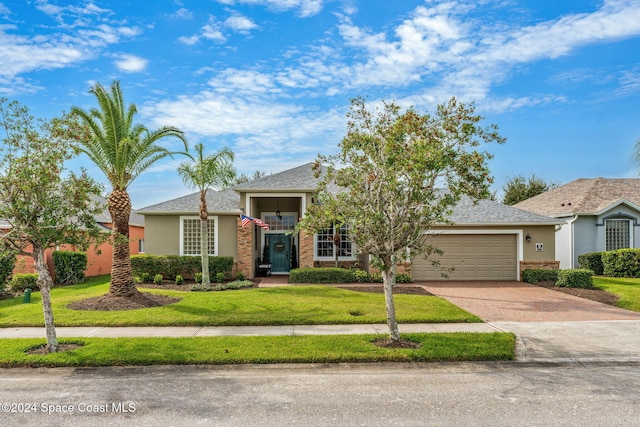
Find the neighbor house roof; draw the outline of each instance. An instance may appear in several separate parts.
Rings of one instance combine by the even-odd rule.
[[[95,217],[97,222],[100,224],[112,223],[112,219],[109,211],[108,210],[107,203],[108,203],[107,199],[100,197],[93,197],[93,199],[97,200],[104,206],[104,210]],[[132,209],[130,213],[129,221],[129,225],[133,226],[144,227],[144,216],[138,214],[136,210]]]
[[[314,176],[313,163],[308,163],[303,165],[275,174],[265,176],[233,187],[233,190],[240,192],[271,192],[276,191],[280,192],[284,191],[291,192],[306,192],[315,191],[320,180]]]
[[[188,195],[153,205],[137,210],[138,213],[143,215],[164,214],[196,214],[199,212],[200,196],[200,192],[198,191]],[[231,213],[240,213],[239,205],[240,199],[239,194],[230,189],[219,191],[211,189],[207,191],[206,197],[207,207],[210,212]]]
[[[472,225],[480,225],[487,226],[494,225],[498,226],[509,225],[517,226],[528,225],[548,225],[563,224],[565,221],[523,210],[490,200],[479,200],[475,205],[469,197],[463,196],[453,209],[453,213],[449,217],[457,226]]]
[[[581,178],[528,199],[513,206],[517,208],[543,215],[558,216],[563,216],[579,214],[594,214],[622,201],[626,201],[636,205],[640,205],[640,179],[610,179],[601,177],[590,179]]]

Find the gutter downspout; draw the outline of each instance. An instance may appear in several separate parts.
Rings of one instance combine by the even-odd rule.
[[[575,245],[574,241],[575,229],[574,224],[577,219],[578,219],[578,215],[575,215],[574,218],[569,221],[568,220],[568,225],[570,225],[570,264],[569,269],[574,269],[575,267],[574,261],[575,257]]]

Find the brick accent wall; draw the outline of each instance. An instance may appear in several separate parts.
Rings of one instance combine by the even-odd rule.
[[[299,234],[299,268],[314,267],[313,241],[313,234],[303,230],[301,230]]]
[[[253,227],[243,227],[239,217],[237,220],[237,258],[236,265],[237,271],[242,272],[245,277],[250,279],[254,278],[252,253],[253,237]]]
[[[522,279],[522,274],[525,269],[540,269],[557,270],[559,269],[560,261],[554,261],[548,260],[546,261],[520,261],[520,276]]]

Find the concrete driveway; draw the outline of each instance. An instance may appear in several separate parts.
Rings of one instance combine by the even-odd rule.
[[[586,321],[640,320],[640,313],[630,311],[521,282],[511,281],[450,281],[445,282],[415,282],[433,294],[444,298],[456,305],[478,316],[486,322],[551,322]]]

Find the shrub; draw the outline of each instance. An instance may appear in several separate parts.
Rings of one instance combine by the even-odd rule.
[[[87,254],[83,252],[65,251],[55,251],[52,256],[53,260],[56,283],[60,285],[71,285],[77,283],[83,282],[85,277],[85,272],[87,265]]]
[[[582,254],[578,256],[578,264],[581,269],[585,269],[592,270],[595,275],[604,275],[604,267],[602,259],[603,252],[594,252],[592,253],[588,253]]]
[[[522,276],[522,281],[533,284],[537,283],[541,281],[551,281],[555,283],[558,278],[558,270],[538,269],[525,269]]]
[[[196,283],[202,283],[203,276],[201,272],[199,272],[194,274],[194,279]]]
[[[175,284],[178,285],[182,285],[184,281],[184,279],[182,275],[177,275],[175,278]]]
[[[241,281],[245,280],[245,276],[244,276],[243,272],[239,271],[236,274],[236,280]]]
[[[224,290],[234,290],[253,287],[254,286],[253,282],[252,282],[248,280],[234,280],[236,281],[229,282],[225,284],[216,285],[215,290],[219,291]]]
[[[32,291],[39,290],[39,287],[37,282],[38,278],[38,274],[33,273],[31,274],[15,274],[11,280],[10,283],[11,290],[14,292],[22,292],[29,287]]]
[[[602,253],[603,273],[604,275],[614,277],[640,277],[640,249],[619,249],[619,250]]]
[[[319,267],[317,268],[303,268],[291,269],[289,281],[291,283],[354,283],[356,280],[353,270],[331,267]]]
[[[225,274],[221,272],[220,272],[216,274],[215,277],[216,282],[220,283],[224,282],[225,278]]]
[[[396,282],[399,283],[412,283],[413,281],[412,276],[409,274],[404,273],[400,273],[396,275]]]
[[[140,273],[139,277],[141,282],[144,283],[150,283],[151,281],[151,274],[147,272],[142,272],[144,273]]]
[[[369,274],[365,271],[361,269],[358,268],[350,270],[352,271],[354,275],[355,281],[361,283],[365,282],[369,282]]]
[[[592,288],[593,286],[592,276],[594,271],[586,269],[567,269],[558,271],[558,279],[556,285],[560,287],[575,288]]]
[[[12,273],[15,266],[16,258],[15,253],[9,252],[0,252],[0,294],[4,291],[8,280]]]
[[[377,283],[382,283],[383,281],[383,279],[381,273],[377,272],[373,273],[370,273],[368,277],[368,282]]]
[[[135,275],[144,272],[148,272],[152,275],[161,274],[165,277],[174,277],[179,274],[186,278],[195,278],[196,273],[202,271],[201,257],[197,256],[161,256],[141,254],[131,256],[132,269]],[[233,268],[233,257],[219,256],[209,256],[209,270],[211,275],[214,276],[218,273],[224,273],[225,277],[231,277],[231,273]]]
[[[196,292],[208,292],[213,290],[213,288],[209,285],[198,284],[193,286],[192,286],[190,290]]]
[[[163,283],[163,275],[161,274],[157,274],[154,276],[153,283],[157,285],[162,285]]]

